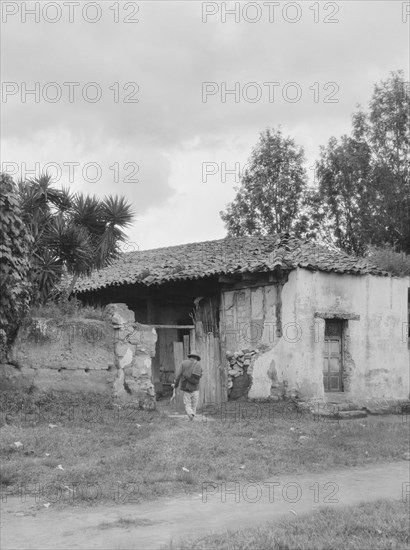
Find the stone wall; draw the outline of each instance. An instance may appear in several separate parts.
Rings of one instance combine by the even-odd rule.
[[[114,331],[114,361],[116,374],[113,386],[114,397],[122,401],[131,401],[138,404],[142,408],[155,408],[155,393],[152,381],[152,359],[155,354],[155,348],[157,337],[155,329],[150,326],[136,323],[134,313],[128,309],[125,304],[110,304],[106,309],[106,313],[110,316]]]

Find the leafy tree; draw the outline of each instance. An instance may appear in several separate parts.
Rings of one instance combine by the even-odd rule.
[[[131,224],[133,213],[131,207],[123,197],[106,196],[102,201],[95,196],[71,193],[68,189],[57,189],[52,186],[50,175],[44,175],[39,178],[19,183],[19,190],[24,219],[28,226],[33,237],[33,245],[31,251],[34,268],[33,279],[36,303],[45,301],[59,282],[63,273],[67,272],[73,276],[69,291],[71,292],[79,275],[108,264],[118,255],[120,242],[125,241],[127,235],[121,230]]]
[[[0,353],[2,360],[14,338],[21,320],[28,311],[30,299],[30,284],[29,280],[30,266],[29,260],[32,243],[32,238],[23,220],[16,186],[9,175],[2,173],[0,177],[0,204],[1,208],[0,225],[0,235],[1,239],[0,250]]]
[[[402,71],[390,73],[390,77],[375,86],[373,95],[369,105],[370,109],[367,115],[360,110],[353,118],[353,124],[355,135],[370,147],[372,155],[371,164],[373,169],[372,180],[379,200],[377,204],[379,220],[376,242],[381,243],[388,242],[400,250],[410,253],[410,93],[409,82],[406,82]]]
[[[342,136],[339,141],[332,137],[326,147],[321,148],[320,158],[317,163],[318,187],[315,214],[316,221],[321,225],[322,232],[339,247],[348,252],[363,254],[369,245],[381,245],[389,243],[401,251],[410,252],[410,95],[408,85],[404,80],[403,72],[390,73],[389,78],[375,85],[368,113],[359,108],[352,118],[353,126],[351,136]]]
[[[283,136],[281,130],[267,129],[260,134],[259,143],[253,150],[239,188],[235,188],[237,193],[234,199],[220,215],[225,224],[229,235],[238,236],[257,234],[264,234],[293,231],[299,235],[307,226],[307,213],[302,212],[307,186],[307,180],[304,165],[304,153],[302,148],[297,146],[292,138]]]
[[[389,272],[396,276],[410,276],[410,255],[403,252],[397,252],[393,246],[386,243],[384,246],[376,247],[370,247],[366,255],[371,262],[380,267],[380,268]]]
[[[377,199],[371,179],[370,151],[366,144],[347,136],[343,136],[339,141],[334,138],[330,139],[327,148],[321,148],[320,159],[317,165],[317,174],[319,182],[319,189],[317,194],[315,218],[320,226],[322,239],[350,253],[362,254],[366,251],[366,245],[372,237],[373,224],[378,222],[375,218],[375,203]]]

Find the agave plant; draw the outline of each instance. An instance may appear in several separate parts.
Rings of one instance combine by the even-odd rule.
[[[64,270],[73,276],[69,292],[71,292],[79,275],[104,266],[111,262],[119,253],[119,244],[125,240],[126,236],[122,229],[130,225],[134,215],[131,206],[124,197],[108,196],[101,200],[97,197],[80,193],[74,194],[67,188],[57,189],[53,187],[51,178],[47,173],[37,178],[18,183],[19,198],[24,220],[28,227],[33,238],[33,243],[31,252],[33,267],[33,283],[37,297],[36,302],[45,302],[61,279]]]

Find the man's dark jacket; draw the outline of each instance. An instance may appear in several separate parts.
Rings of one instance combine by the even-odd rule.
[[[198,360],[192,359],[182,361],[180,371],[175,381],[175,388],[177,388],[181,380],[181,390],[184,391],[193,392],[198,390],[199,386],[200,379],[202,375],[202,368]]]

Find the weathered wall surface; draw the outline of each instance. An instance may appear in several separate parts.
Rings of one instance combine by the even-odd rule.
[[[324,342],[324,320],[316,318],[312,328],[312,316],[316,313],[325,315],[334,314],[346,318],[351,314],[360,316],[360,319],[345,321],[345,394],[357,402],[366,398],[407,399],[409,394],[409,379],[410,355],[404,330],[407,322],[407,296],[409,284],[408,278],[401,278],[328,274],[298,269],[296,273],[296,288],[295,309],[296,321],[301,327],[301,346],[299,352],[300,364],[305,365],[309,363],[314,365],[313,375],[316,382],[309,394],[323,396],[323,386],[318,381],[321,376],[322,363],[317,361],[322,357]]]
[[[235,290],[224,291],[222,296],[220,314],[222,332],[225,338],[225,347],[228,358],[244,351],[255,350],[257,355],[252,359],[252,371],[245,373],[252,376],[252,383],[250,390],[246,392],[250,398],[260,398],[269,397],[274,394],[280,397],[284,396],[283,377],[279,381],[276,370],[273,349],[276,349],[276,354],[283,356],[285,352],[282,348],[283,342],[281,336],[283,325],[282,305],[283,291],[287,289],[287,285],[278,284]]]
[[[226,350],[230,352],[237,352],[245,348],[254,348],[261,345],[271,347],[277,337],[277,332],[281,330],[280,321],[280,288],[274,285],[251,288],[245,288],[240,290],[224,291],[221,303],[221,324],[226,340]]]
[[[312,375],[307,365],[304,371],[300,367],[300,353],[298,325],[295,321],[296,312],[295,301],[295,287],[293,279],[295,273],[293,270],[289,275],[289,280],[283,285],[264,286],[260,289],[265,295],[271,297],[270,301],[265,301],[266,308],[262,338],[256,344],[257,349],[263,348],[254,362],[252,377],[252,384],[248,396],[252,399],[273,397],[277,400],[286,396],[307,393],[309,386],[315,383],[311,381]],[[316,351],[320,365],[322,365],[321,352],[318,348]],[[316,382],[322,384],[322,373]],[[303,384],[300,379],[302,374]]]
[[[42,391],[87,391],[101,393],[109,393],[110,389],[109,383],[112,381],[114,364],[113,349],[113,331],[110,323],[102,321],[81,318],[77,319],[62,320],[38,318],[22,326],[20,330],[11,354],[10,359],[13,365],[1,365],[0,387],[5,390],[15,388],[30,388]]]
[[[287,388],[289,392],[297,391],[303,399],[321,399],[325,397],[322,372],[324,345],[325,321],[323,317],[334,315],[346,319],[350,316],[360,316],[359,320],[345,320],[345,379],[345,397],[356,402],[372,398],[389,399],[407,399],[409,395],[410,354],[406,338],[408,278],[342,275],[333,273],[313,272],[299,268],[290,273],[288,282],[283,285],[279,302],[277,289],[274,285],[238,291],[225,292],[223,305],[226,330],[227,350],[234,351],[244,347],[262,348],[253,366],[253,381],[249,394],[249,398],[265,398],[278,395]],[[263,330],[255,328],[261,312]],[[278,307],[280,315],[282,335],[278,334]],[[245,324],[251,337],[245,338]],[[263,305],[258,309],[258,303]]]
[[[10,358],[11,365],[0,365],[0,391],[15,389],[45,392],[56,391],[105,394],[121,401],[131,401],[138,404],[141,408],[153,408],[155,404],[155,395],[151,377],[151,360],[155,353],[156,333],[152,327],[135,323],[134,313],[124,304],[111,304],[105,309],[106,321],[83,319],[58,320],[54,319],[34,319],[21,328]]]

